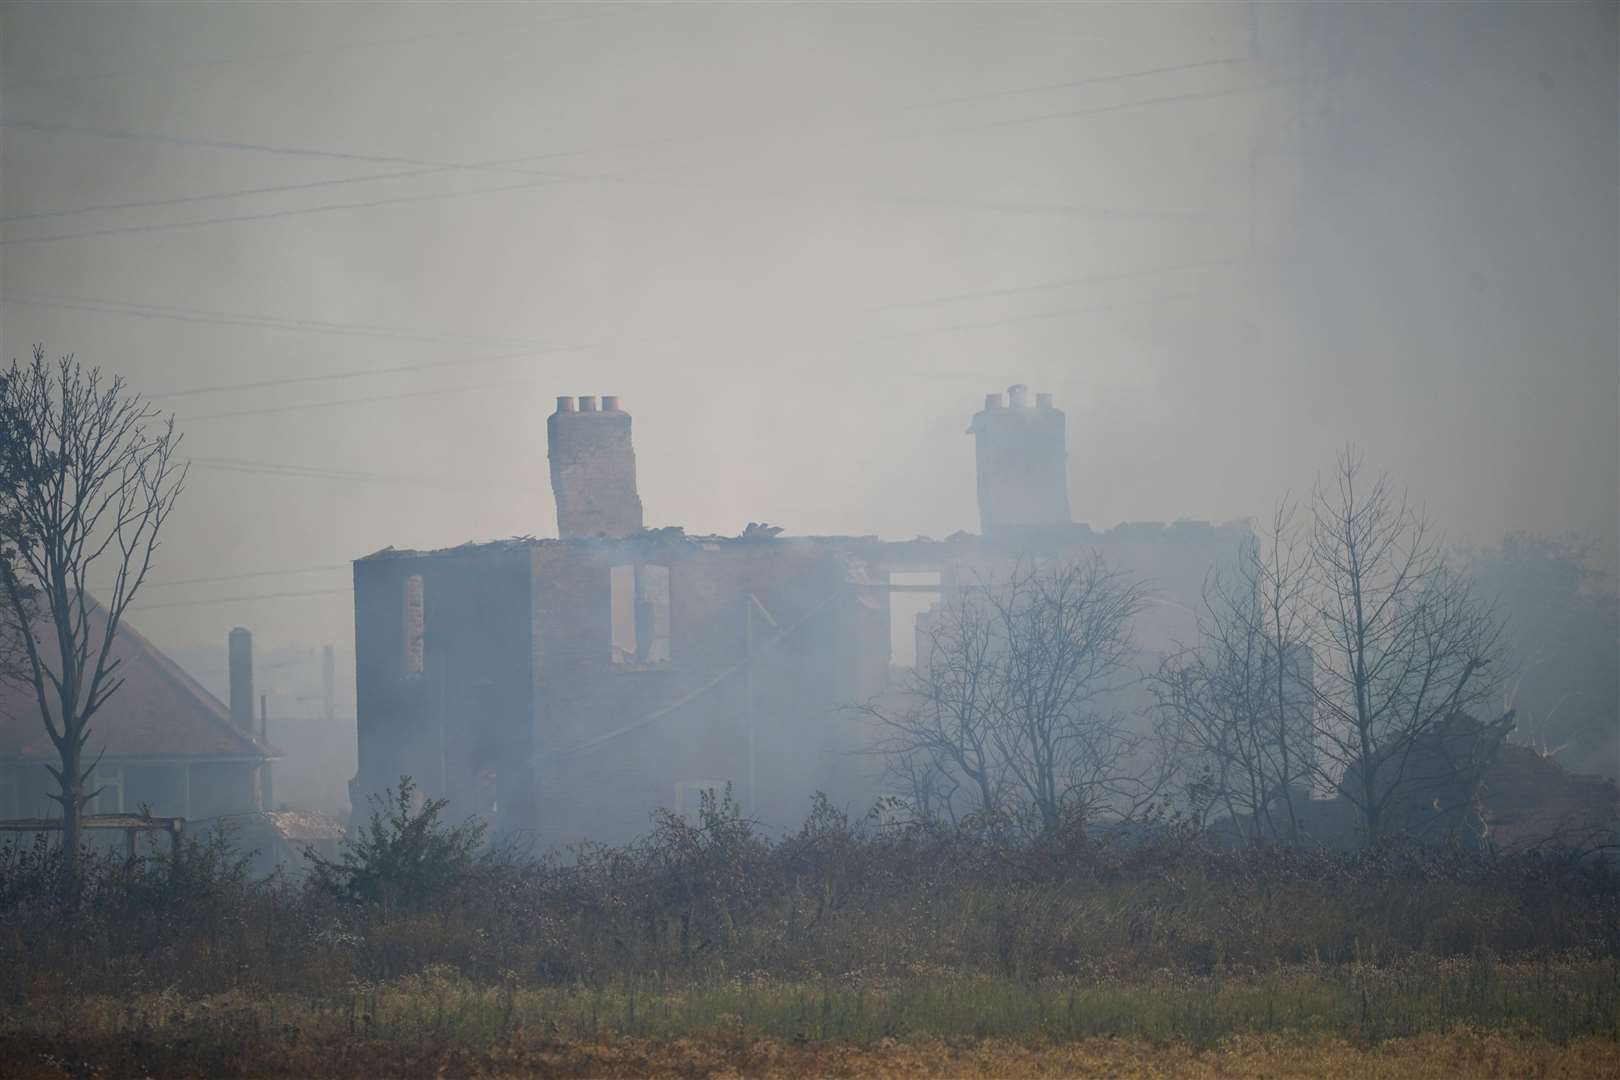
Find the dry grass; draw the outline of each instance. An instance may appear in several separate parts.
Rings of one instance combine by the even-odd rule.
[[[69,1053],[13,1042],[0,1046],[6,1075],[17,1080],[62,1080],[125,1075],[282,1077],[538,1077],[971,1077],[1252,1078],[1313,1077],[1325,1080],[1425,1080],[1429,1078],[1565,1077],[1586,1078],[1620,1075],[1620,1043],[1588,1037],[1565,1044],[1461,1028],[1363,1047],[1335,1037],[1233,1036],[1209,1048],[1132,1039],[1094,1038],[1072,1043],[1022,1043],[1003,1040],[885,1039],[873,1044],[784,1042],[766,1038],[739,1038],[723,1032],[676,1040],[606,1037],[592,1041],[515,1038],[505,1045],[478,1051],[452,1047],[410,1047],[364,1039],[317,1047],[290,1045],[245,1049],[234,1061],[205,1063],[150,1053]]]
[[[37,999],[29,1010],[0,1017],[0,1072],[8,1076],[490,1076],[794,1075],[958,1076],[1571,1076],[1620,1075],[1620,971],[1612,962],[1569,960],[1552,966],[1425,962],[1393,968],[1301,969],[1260,976],[1160,977],[1123,984],[1056,979],[1033,983],[942,972],[796,983],[736,979],[717,984],[566,987],[474,983],[444,967],[331,997],[236,992],[192,998],[178,992]]]
[[[184,846],[180,859],[92,860],[71,903],[59,886],[61,859],[49,849],[0,849],[0,1077],[694,1075],[1620,1076],[1620,874],[1607,864],[1545,856],[1494,858],[1440,850],[1389,850],[1342,857],[1313,851],[1224,851],[1167,828],[1136,841],[1100,843],[1086,836],[1010,845],[978,834],[866,833],[821,804],[798,835],[768,842],[735,816],[709,814],[699,828],[667,819],[644,841],[559,862],[499,854],[459,864],[448,876],[379,856],[409,873],[370,896],[287,880],[249,882],[226,838]]]

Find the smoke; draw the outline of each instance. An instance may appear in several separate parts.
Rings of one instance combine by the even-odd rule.
[[[300,378],[316,380],[156,399],[177,412],[197,468],[162,552],[153,583],[336,566],[381,546],[430,547],[507,534],[556,535],[542,425],[556,395],[620,393],[633,415],[646,522],[731,533],[755,519],[795,532],[941,536],[976,525],[971,442],[962,431],[984,394],[1018,381],[1052,392],[1069,417],[1070,505],[1083,522],[1262,516],[1284,490],[1303,491],[1346,438],[1411,487],[1455,540],[1489,544],[1511,529],[1587,532],[1614,569],[1620,484],[1615,10],[1611,5],[697,6],[133,6],[11,5],[3,13],[2,345],[18,357],[36,340],[117,371],[151,394]],[[250,625],[265,648],[350,640],[353,615],[346,570],[153,588],[137,623],[165,647],[218,643],[229,625]]]

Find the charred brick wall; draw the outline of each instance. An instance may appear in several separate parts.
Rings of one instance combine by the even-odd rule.
[[[874,689],[857,687],[849,656],[850,642],[878,640],[882,636],[864,625],[875,613],[856,602],[842,565],[824,545],[807,541],[700,541],[647,535],[623,542],[543,544],[535,550],[534,657],[541,835],[545,844],[622,839],[647,831],[653,811],[673,805],[677,783],[728,779],[747,812],[772,826],[801,819],[815,790],[854,797],[850,769],[853,747],[839,737],[839,707]],[[670,659],[664,664],[616,664],[611,647],[611,568],[636,563],[669,567]],[[749,726],[755,733],[753,800],[749,798]],[[763,610],[748,614],[751,593]]]
[[[880,791],[876,758],[861,754],[873,735],[848,707],[884,691],[888,674],[888,574],[895,570],[938,569],[944,584],[1000,578],[1029,554],[1028,536],[892,543],[865,538],[743,540],[685,537],[673,529],[618,539],[531,541],[472,546],[428,554],[382,553],[355,565],[360,748],[355,804],[409,773],[427,794],[449,797],[453,814],[478,813],[495,820],[498,831],[532,830],[543,845],[623,840],[647,831],[653,811],[674,805],[677,784],[728,780],[748,813],[775,829],[801,821],[812,792],[825,791],[837,804],[864,808]],[[1156,599],[1138,623],[1139,643],[1148,651],[1196,629],[1188,624],[1207,568],[1250,536],[1244,528],[1184,524],[1128,527],[1099,534],[1077,524],[1047,531],[1041,552],[1065,558],[1101,553],[1111,566],[1155,580]],[[668,574],[669,651],[659,663],[614,647],[614,582],[640,581],[649,566]],[[753,784],[750,791],[749,730],[754,733]]]
[[[529,675],[530,633],[529,550],[525,544],[496,544],[426,554],[384,553],[355,563],[356,643],[359,769],[350,793],[356,816],[367,813],[367,798],[411,775],[425,796],[450,798],[454,815],[480,813],[500,832],[530,827],[533,813],[533,700]]]

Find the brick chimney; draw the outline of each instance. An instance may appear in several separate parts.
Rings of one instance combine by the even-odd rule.
[[[563,539],[602,536],[623,537],[642,529],[642,505],[636,490],[635,459],[631,441],[631,416],[620,409],[618,396],[603,395],[599,410],[595,396],[580,396],[577,410],[572,397],[558,397],[557,410],[547,420],[551,484],[556,502],[559,534]]]
[[[1070,524],[1071,518],[1067,491],[1065,418],[1063,412],[1052,407],[1052,395],[1038,393],[1034,407],[1029,406],[1027,388],[1021,384],[1009,387],[1005,406],[1001,394],[986,394],[985,407],[973,417],[969,432],[976,437],[977,490],[982,532],[987,535],[1010,529]]]
[[[250,736],[254,735],[253,669],[252,634],[247,628],[236,627],[228,632],[229,705],[232,721],[241,730]]]

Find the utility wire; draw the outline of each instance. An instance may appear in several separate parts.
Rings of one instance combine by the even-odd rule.
[[[55,124],[23,120],[0,120],[0,127],[52,134],[66,134],[126,141],[149,142],[193,148],[235,151],[395,165],[407,165],[442,170],[512,173],[556,179],[579,179],[578,175],[552,173],[514,166],[488,166],[317,148],[263,144],[196,136]]]
[[[300,404],[228,411],[209,414],[180,416],[179,420],[185,422],[207,421],[281,413],[298,412],[386,401],[439,397],[488,389],[498,389],[518,387],[534,387],[535,383],[526,379],[503,382],[476,384],[388,395],[373,395]]]
[[[898,331],[855,338],[850,344],[883,342],[985,329],[1025,322],[1067,318],[1073,316],[1157,306],[1197,298],[1215,291],[1212,287],[1156,297],[1098,305],[1074,306],[988,320]],[[213,420],[276,413],[300,412],[312,409],[423,397],[432,397],[474,390],[518,386],[532,387],[536,384],[530,380],[506,383],[492,383],[391,395],[378,395],[304,404],[242,410],[196,416],[180,416],[181,421]],[[909,377],[935,377],[933,372],[904,373]]]
[[[852,338],[851,345],[901,340],[982,329],[1031,321],[1038,321],[1167,304],[1208,294],[1212,287],[1167,295],[1098,305],[1073,306],[982,321],[900,330]],[[182,415],[178,419],[185,422],[204,421],[273,414],[292,413],[377,402],[436,397],[479,390],[536,385],[532,380],[514,380],[384,395],[368,395],[341,399],[194,415]],[[412,372],[517,358],[532,354],[511,354],[502,356],[443,361],[368,370],[359,370],[192,388],[149,395],[150,400],[242,390]],[[974,295],[959,293],[955,296],[890,305],[895,308],[928,306]],[[1071,281],[1006,290],[989,290],[985,295],[1059,288]],[[903,373],[907,378],[937,377],[938,373],[914,372]],[[1211,265],[1244,260],[1210,260]],[[970,373],[960,372],[957,377],[967,378]]]
[[[236,312],[225,312],[183,307],[69,296],[62,294],[0,290],[0,301],[97,313],[217,325],[433,342],[460,342],[483,345],[520,346],[539,351],[568,351],[589,349],[595,346],[552,343],[531,339],[467,335],[377,324],[350,323]]]
[[[51,234],[24,238],[0,239],[0,246],[93,238],[114,235],[150,233],[231,223],[261,221],[346,210],[365,209],[401,204],[508,192],[554,185],[565,181],[554,179],[539,179],[525,182],[457,191],[428,193],[255,213],[223,216],[182,222],[113,227],[77,232]]]
[[[1178,64],[1046,84],[927,100],[903,107],[909,110],[923,110],[1002,98],[1052,92],[1177,72],[1228,67],[1253,63],[1247,57],[1228,57],[1218,59]]]
[[[484,357],[474,357],[371,369],[358,369],[304,376],[294,376],[229,384],[219,384],[144,395],[149,400],[153,400],[246,390],[255,390],[292,385],[345,380],[367,377],[408,373],[537,356],[542,353],[513,353]]]
[[[222,312],[46,294],[0,292],[0,300],[147,318],[173,318],[189,322],[365,336],[394,337],[422,341],[459,340],[495,344],[523,344],[525,339],[481,338],[367,324],[350,324],[284,317]],[[1004,288],[968,291],[876,305],[863,310],[877,312],[936,306],[965,301],[1048,291],[1085,284],[1142,279],[1187,270],[1243,265],[1253,260],[1246,257],[1229,257],[1183,262],[1116,273],[1082,276]],[[476,363],[485,363],[538,356],[553,352],[587,351],[600,346],[596,344],[536,344],[535,350],[403,365],[190,388],[144,395],[149,399],[156,399],[411,372]]]
[[[1077,285],[1114,281],[1136,280],[1186,270],[1245,265],[1254,261],[1246,256],[1191,261],[1116,273],[1066,278],[1020,286],[969,291],[933,296],[911,301],[899,301],[872,307],[865,310],[876,312],[930,307],[973,300],[1020,295],[1037,292],[1052,291]]]
[[[919,136],[900,136],[907,139],[915,137],[925,138],[951,134],[966,134],[1017,126],[1036,124],[1166,105],[1207,101],[1259,92],[1290,84],[1297,80],[1273,80],[1220,90],[1193,92],[1112,104],[1072,109],[931,130]]]
[[[1114,221],[1151,221],[1193,223],[1222,223],[1243,220],[1238,216],[1195,211],[1131,209],[1105,206],[1027,202],[1009,202],[997,200],[927,197],[885,196],[879,195],[863,200],[885,205],[931,207],[947,209]]]
[[[627,7],[618,6],[605,12],[599,8],[588,14],[511,23],[500,26],[459,32],[441,32],[388,39],[365,39],[343,42],[317,49],[287,50],[271,53],[183,63],[152,71],[130,68],[122,70],[41,76],[23,79],[0,86],[0,93],[10,93],[24,88],[70,83],[85,83],[119,79],[146,80],[165,77],[181,71],[212,67],[256,67],[288,59],[329,54],[367,48],[383,47],[427,41],[435,42],[507,34],[528,28],[605,19],[618,17]]]
[[[651,183],[657,187],[709,191],[732,195],[759,195],[757,191],[715,188],[711,185],[677,184],[665,178],[638,182],[634,176],[649,169],[616,174],[537,174],[541,179],[516,184],[296,208],[250,214],[227,215],[190,221],[116,227],[0,240],[0,246],[52,242],[282,218],[315,213],[369,208],[404,203],[487,194],[572,182]],[[947,135],[968,134],[1012,126],[1046,122],[1168,104],[1235,96],[1282,85],[1275,82],[1216,91],[1205,91],[958,126],[882,136],[877,141],[911,141]],[[979,202],[964,208],[992,210],[1016,209],[1022,212],[1039,212],[1036,206]],[[444,168],[533,173],[510,165],[462,166],[439,163]],[[1089,212],[1121,217],[1148,212],[1126,210],[1112,211],[1084,208]],[[376,157],[369,160],[417,164],[426,164],[412,159]],[[879,198],[871,201],[903,203],[905,198]],[[275,148],[241,144],[245,148],[271,151]],[[365,161],[367,156],[328,152],[335,156],[355,156]],[[510,161],[540,160],[545,154]]]
[[[714,132],[648,141],[636,146],[611,148],[589,147],[551,151],[533,155],[477,162],[468,164],[438,163],[427,167],[360,177],[350,177],[244,189],[208,194],[67,209],[39,211],[0,217],[0,223],[47,218],[114,210],[151,208],[197,202],[417,176],[459,169],[501,169],[539,161],[601,153],[636,152],[651,146],[659,148],[684,145],[720,138],[748,137],[762,132],[774,134],[781,130],[780,120],[772,120],[769,124],[756,126],[741,132]],[[1178,71],[1227,66],[1246,62],[1240,58],[1225,58],[1216,60],[1145,69],[1060,83],[953,98],[935,99],[901,107],[902,111],[912,111],[983,99],[1016,96],[1067,88],[1129,80]],[[260,146],[254,149],[277,153],[275,148]],[[396,164],[400,159],[375,159]],[[136,138],[139,133],[124,133]]]
[[[181,601],[167,601],[154,604],[135,604],[130,606],[129,611],[148,611],[161,609],[210,606],[232,603],[256,602],[267,600],[333,595],[352,593],[352,585],[346,587],[299,591],[289,591],[265,594],[243,595]]]
[[[103,212],[156,208],[264,194],[275,194],[319,188],[371,182],[380,180],[413,177],[451,171],[442,167],[433,167],[372,174],[363,176],[274,185],[215,193],[95,205],[83,207],[27,212],[0,217],[0,224]]]
[[[366,473],[288,464],[205,458],[194,458],[189,462],[193,467],[210,470],[284,477],[382,485],[398,485],[456,491],[479,490],[494,490],[511,491],[513,485],[474,482],[459,480]]]
[[[980,321],[965,322],[878,334],[859,339],[864,342],[878,342],[956,333],[1022,323],[1066,318],[1081,315],[1160,306],[1208,295],[1216,290],[1214,286],[1159,296],[1094,305],[1071,306]]]
[[[205,584],[225,583],[258,578],[292,576],[302,574],[332,572],[351,569],[351,563],[342,563],[274,570],[257,571],[226,575],[146,582],[141,584],[141,589],[156,589]]]
[[[621,144],[552,151],[518,158],[507,159],[500,164],[520,164],[561,158],[599,154],[634,153],[651,147],[662,148],[720,140],[749,139],[760,135],[779,136],[784,128],[782,118],[774,117],[763,122],[745,127],[676,136],[629,145]],[[1240,58],[1222,58],[1200,63],[1154,68],[1094,77],[1063,84],[1048,84],[995,92],[984,97],[1008,97],[1045,92],[1060,86],[1092,85],[1131,80],[1156,74],[1205,67],[1224,66],[1250,62]],[[896,112],[912,112],[977,99],[971,96],[965,99],[955,98],[930,99],[896,107]],[[916,134],[891,132],[877,137],[876,141],[911,138]]]
[[[253,213],[229,215],[186,221],[110,227],[83,231],[0,239],[0,246],[86,239],[116,235],[149,233],[233,223],[261,221],[323,213],[507,192],[563,185],[576,180],[543,180],[454,191],[443,191]],[[1198,211],[1169,211],[1054,204],[878,195],[857,196],[849,201],[885,205],[904,205],[1031,215],[1076,217],[1120,221],[1144,220],[1217,222],[1237,219]],[[783,194],[768,190],[676,182],[666,177],[660,180],[638,180],[633,173],[580,176],[579,181],[594,181],[723,195],[728,197],[781,198]]]
[[[191,396],[409,373],[534,357],[560,351],[587,351],[596,345],[559,345],[540,350],[397,365],[194,387],[144,395],[149,401]],[[1242,265],[1252,260],[1241,257],[1192,261],[1119,273],[1079,277],[1007,288],[954,293],[875,306],[864,310],[874,312],[924,308],[970,300],[1056,290],[1076,285],[1119,280],[1136,280],[1184,270]],[[141,314],[130,306],[108,301],[94,301],[108,307],[91,309],[113,314]],[[287,320],[301,325],[287,328],[341,331],[345,324],[304,324],[308,320]],[[879,335],[878,340],[939,332],[928,328],[891,335]],[[1023,318],[1048,318],[1055,314],[1038,314]],[[304,406],[293,406],[284,411],[293,411]],[[12,294],[0,294],[3,298],[12,299]],[[979,328],[976,323],[961,328]],[[1064,313],[1073,313],[1075,309],[1064,309]],[[262,325],[255,321],[243,325]],[[242,316],[247,321],[258,317]]]
[[[583,345],[556,345],[525,351],[393,365],[387,367],[360,369],[202,386],[145,394],[145,398],[151,401],[216,393],[266,389],[285,386],[410,373],[536,357],[562,352],[588,351],[599,346]],[[280,325],[268,322],[245,322],[178,316],[182,321],[253,326],[314,332],[347,333],[342,324]],[[106,314],[119,314],[159,318],[171,316],[137,310],[127,307],[81,305],[62,302],[43,302],[47,306],[86,310]],[[0,301],[19,303],[41,302],[29,297],[18,297],[12,294],[0,294]],[[372,336],[391,336],[380,333]]]

